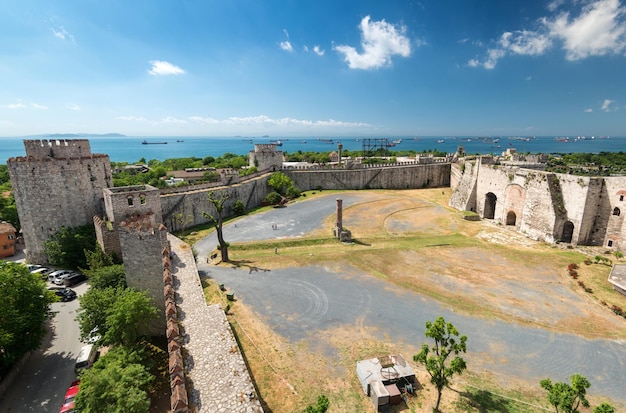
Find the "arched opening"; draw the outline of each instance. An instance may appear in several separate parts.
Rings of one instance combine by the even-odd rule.
[[[516,224],[516,215],[514,211],[509,211],[507,214],[506,221],[506,225],[509,226],[515,226]]]
[[[613,211],[613,215],[616,216],[620,216],[620,209],[617,207],[615,207]]]
[[[574,225],[571,221],[567,221],[564,225],[561,237],[561,241],[565,243],[571,243],[574,231]]]
[[[483,217],[487,219],[494,219],[495,215],[495,211],[497,198],[495,194],[494,194],[490,192],[486,194],[485,201],[484,212]]]

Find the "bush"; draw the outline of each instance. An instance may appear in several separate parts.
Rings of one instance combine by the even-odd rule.
[[[282,197],[279,193],[275,192],[270,192],[265,198],[264,200],[267,204],[274,205],[278,204],[282,199]]]
[[[301,191],[296,187],[292,185],[293,186],[289,186],[286,191],[286,196],[291,199],[295,199],[299,197],[300,197]]]
[[[238,216],[240,216],[245,214],[245,206],[241,200],[236,200],[233,205],[233,209],[234,213]]]

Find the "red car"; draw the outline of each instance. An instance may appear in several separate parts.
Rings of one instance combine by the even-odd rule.
[[[72,382],[65,395],[65,398],[62,406],[59,411],[59,413],[74,413],[74,400],[76,396],[79,391],[80,385],[80,380],[76,380]]]

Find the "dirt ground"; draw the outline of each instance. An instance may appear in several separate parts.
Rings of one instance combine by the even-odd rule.
[[[466,221],[459,212],[447,207],[450,190],[368,191],[363,193],[362,201],[343,209],[344,225],[358,242],[349,249],[338,248],[333,244],[322,244],[315,247],[315,254],[307,254],[296,245],[281,247],[280,259],[263,248],[256,250],[231,250],[231,258],[267,269],[318,264],[333,266],[351,265],[388,282],[390,287],[411,290],[437,300],[464,314],[536,326],[553,331],[566,332],[589,338],[597,337],[619,339],[626,338],[625,320],[616,316],[590,294],[583,292],[567,274],[567,264],[578,263],[582,277],[586,270],[581,263],[589,253],[602,253],[594,250],[581,252],[529,240],[521,234],[486,221],[474,222]],[[368,334],[358,322],[350,328],[321,332],[340,353],[339,359],[328,359],[314,349],[307,348],[307,342],[290,343],[270,328],[261,318],[242,303],[231,303],[231,321],[239,339],[267,411],[276,413],[301,411],[320,394],[326,394],[331,400],[330,412],[351,412],[374,411],[369,401],[362,393],[354,372],[354,360],[395,352],[393,340],[367,340]],[[471,371],[444,393],[443,412],[502,411],[540,411],[535,406],[545,406],[544,397],[537,384],[519,382],[513,377],[495,377],[485,371]],[[468,386],[475,386],[529,403],[518,410],[480,410],[475,400],[467,396]],[[393,411],[429,412],[436,396],[425,371],[416,366],[422,390]],[[335,218],[329,217],[323,229],[310,234],[311,238],[327,237]],[[404,348],[405,357],[418,353],[418,347]],[[617,294],[610,298],[623,307],[626,300]],[[215,298],[220,294],[208,293]]]

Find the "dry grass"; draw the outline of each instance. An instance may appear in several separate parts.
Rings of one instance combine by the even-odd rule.
[[[329,217],[324,228],[303,239],[231,245],[232,264],[241,267],[275,268],[320,265],[343,267],[348,264],[397,286],[424,294],[467,314],[541,326],[554,331],[568,332],[590,337],[626,338],[623,320],[598,303],[604,301],[626,307],[626,298],[613,291],[606,280],[611,267],[598,264],[583,265],[586,254],[531,241],[519,234],[488,223],[466,221],[460,212],[447,207],[450,190],[362,191],[364,202],[344,208],[344,226],[351,230],[356,243],[339,246],[329,235],[335,218]],[[355,373],[355,360],[398,351],[392,339],[379,340],[361,323],[334,331],[315,332],[324,336],[340,355],[338,359],[329,359],[303,342],[289,344],[243,303],[231,303],[229,318],[240,343],[267,411],[276,413],[301,411],[323,393],[331,400],[330,412],[356,412],[373,411],[370,402],[363,394]],[[510,378],[494,377],[485,372],[468,372],[443,396],[444,412],[526,412],[541,411],[545,398],[537,383],[523,383]],[[429,412],[437,393],[428,382],[427,372],[417,368],[418,377],[424,388],[395,411]],[[571,289],[582,296],[589,305],[581,314],[571,315],[571,305],[558,296],[547,295],[545,286],[550,284]],[[594,292],[593,296],[585,292],[567,274],[567,264],[578,262],[580,277]],[[546,301],[539,307],[531,300],[523,300],[508,291],[514,285],[523,285],[529,296]],[[226,304],[224,294],[213,284],[204,289],[207,299]],[[409,345],[400,350],[408,359],[420,350]],[[273,246],[279,247],[280,255],[273,254]],[[199,232],[193,236],[199,238],[204,234]],[[551,314],[545,314],[546,304]]]

